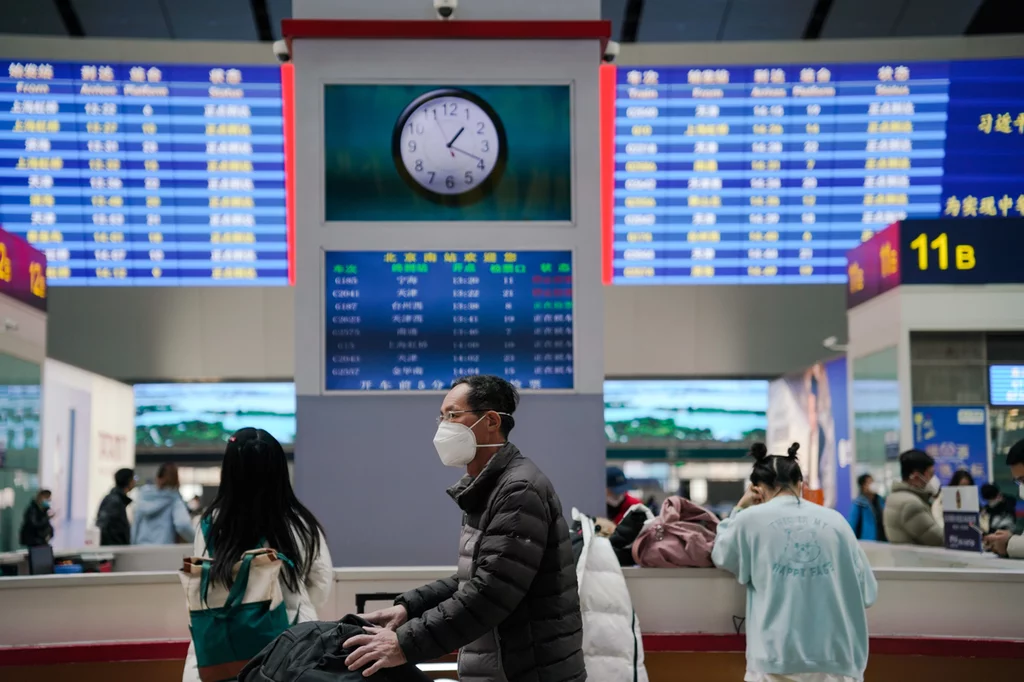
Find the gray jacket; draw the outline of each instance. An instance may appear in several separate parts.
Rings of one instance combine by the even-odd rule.
[[[405,594],[395,602],[405,606],[411,620],[398,629],[399,643],[407,659],[413,663],[436,659],[459,649],[459,678],[464,682],[585,682],[586,676],[582,647],[582,622],[575,569],[568,529],[559,500],[546,476],[512,444],[504,445],[475,479],[467,476],[447,492],[464,512],[457,574]]]
[[[931,514],[930,493],[901,481],[894,484],[891,493],[887,499],[883,516],[886,535],[890,544],[910,544],[940,547],[944,545],[943,529]]]

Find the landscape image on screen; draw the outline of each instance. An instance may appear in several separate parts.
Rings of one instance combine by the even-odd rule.
[[[290,382],[269,383],[214,383],[136,384],[134,388],[136,415],[136,446],[140,449],[154,449],[167,448],[222,451],[230,436],[240,428],[251,427],[267,430],[285,446],[294,444],[296,425],[296,405],[294,384]]]
[[[767,428],[768,382],[757,380],[610,380],[604,382],[605,432],[610,443],[648,445],[698,441],[727,443],[764,441]]]

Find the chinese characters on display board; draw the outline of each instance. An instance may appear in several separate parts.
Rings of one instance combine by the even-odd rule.
[[[47,253],[49,278],[52,285],[271,285],[288,283],[288,244],[286,227],[284,135],[282,121],[281,71],[278,67],[46,62],[9,61],[0,75],[0,224]]]
[[[1024,210],[1024,60],[704,67],[620,68],[617,73],[614,162],[614,214],[605,245],[605,279],[618,284],[811,283],[846,281],[845,253],[890,223],[908,218],[1021,217]]]
[[[501,375],[521,389],[573,389],[573,271],[570,251],[330,251],[325,254],[325,389],[329,391],[414,391],[447,389],[454,377],[482,374]]]

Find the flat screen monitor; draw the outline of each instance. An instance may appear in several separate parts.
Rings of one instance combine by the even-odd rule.
[[[1024,214],[1019,160],[1024,154],[1024,59],[956,61],[833,63],[774,63],[709,66],[619,66],[603,99],[615,126],[614,144],[606,149],[608,165],[614,167],[613,207],[605,226],[604,280],[616,284],[732,284],[845,283],[847,252],[877,231],[904,218],[942,218],[971,221]]]
[[[567,222],[572,220],[572,92],[569,85],[409,85],[327,84],[324,89],[324,208],[326,221],[524,221]]]
[[[0,66],[0,224],[47,254],[47,283],[52,286],[155,286],[288,285],[290,243],[287,236],[285,189],[285,129],[283,125],[282,70],[277,66],[23,60],[11,55]]]
[[[642,447],[663,447],[682,442],[725,443],[748,443],[765,440],[767,429],[768,381],[760,380],[606,380],[604,384],[605,430],[609,443]]]
[[[296,428],[296,404],[294,384],[290,382],[254,383],[169,383],[135,384],[134,389],[136,413],[136,446],[138,450],[153,452],[167,449],[222,452],[229,437],[237,430],[246,427],[260,428],[269,432],[286,448],[294,444]]]
[[[571,251],[333,251],[325,253],[325,391],[445,391],[455,378],[486,373],[501,376],[522,389],[574,389],[573,261]]]
[[[1017,406],[1024,405],[1024,365],[998,365],[989,367],[989,403],[994,406]]]

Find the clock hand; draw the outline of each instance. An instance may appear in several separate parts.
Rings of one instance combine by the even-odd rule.
[[[452,146],[454,143],[464,131],[466,127],[462,127],[451,140],[447,145],[448,148],[452,148]]]
[[[435,116],[434,120],[442,135],[442,140],[446,135],[446,134],[443,128],[440,123],[439,119],[436,118],[436,108],[435,110]],[[455,155],[453,151],[452,153],[449,148],[449,150],[451,155],[454,159]],[[450,144],[445,145],[450,148]]]
[[[483,160],[479,157],[464,150],[460,148],[449,145],[451,150],[457,151],[465,155],[475,159],[479,161]]]

